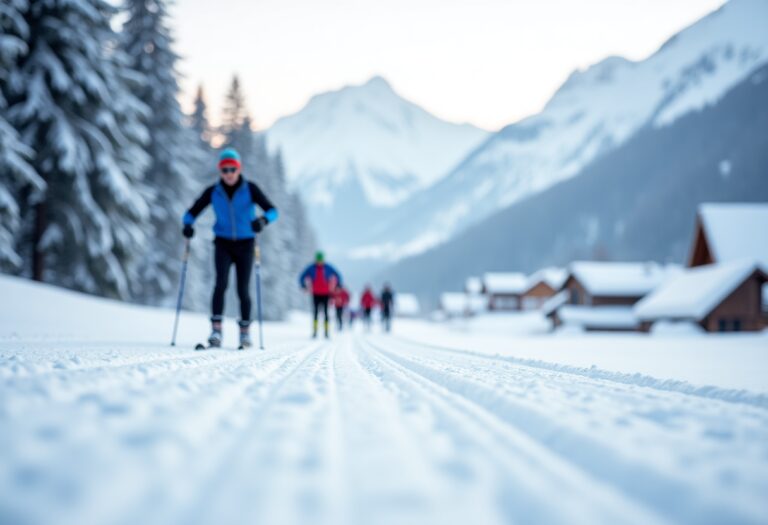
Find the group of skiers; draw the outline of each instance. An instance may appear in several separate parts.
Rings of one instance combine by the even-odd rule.
[[[207,341],[210,347],[221,347],[224,298],[231,266],[235,265],[238,295],[240,302],[239,335],[241,349],[252,346],[250,334],[251,314],[250,284],[251,269],[254,263],[255,238],[264,228],[278,219],[278,210],[256,184],[244,178],[240,155],[234,149],[228,148],[220,152],[218,164],[220,180],[206,189],[184,215],[182,233],[189,240],[194,234],[194,221],[208,205],[212,205],[215,214],[214,235],[214,255],[216,278],[212,300],[211,333]],[[350,326],[358,314],[357,310],[350,307],[350,294],[343,285],[340,273],[331,265],[326,262],[322,252],[317,252],[314,263],[310,264],[299,277],[299,287],[312,294],[313,314],[312,338],[317,337],[321,310],[324,318],[324,334],[327,339],[330,334],[329,305],[335,308],[338,331],[342,330],[347,312]],[[385,330],[390,331],[394,305],[394,293],[389,285],[385,284],[380,296],[376,297],[368,285],[361,294],[360,309],[365,326],[370,330],[373,308],[380,307]],[[261,209],[262,215],[257,215],[256,206]]]
[[[371,327],[373,309],[379,306],[381,310],[382,321],[387,332],[391,331],[391,320],[394,310],[394,293],[389,284],[385,284],[380,297],[375,296],[370,286],[366,286],[361,296],[359,310],[350,305],[351,297],[349,291],[343,285],[340,273],[331,265],[325,262],[323,252],[317,252],[314,263],[310,264],[302,273],[299,278],[299,284],[303,289],[312,294],[313,302],[313,326],[312,337],[316,338],[318,334],[320,311],[322,307],[324,323],[324,334],[327,339],[330,334],[330,328],[329,305],[333,305],[336,315],[337,330],[342,331],[347,317],[350,328],[359,312],[367,329]]]

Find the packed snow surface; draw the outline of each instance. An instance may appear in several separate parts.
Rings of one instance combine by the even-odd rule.
[[[394,335],[358,331],[334,335],[330,341],[310,341],[306,317],[266,326],[267,350],[194,352],[190,349],[207,331],[205,315],[184,315],[177,348],[167,346],[173,312],[126,306],[0,276],[0,461],[0,524],[135,524],[326,523],[330,524],[675,523],[767,523],[768,517],[768,404],[761,393],[717,384],[709,386],[559,362],[547,348],[552,343],[588,359],[596,337],[510,336],[497,331],[482,334],[416,321],[396,323]],[[676,339],[683,350],[670,352],[669,370],[701,367],[696,355],[703,341],[713,341],[706,355],[722,363],[741,360],[747,377],[765,377],[767,346],[740,351],[741,341],[766,342],[765,336],[711,340],[703,336]],[[618,362],[663,361],[666,352],[653,351],[666,340],[646,336],[621,339],[612,335],[596,354],[609,354]],[[225,325],[225,344],[231,344],[235,323]]]

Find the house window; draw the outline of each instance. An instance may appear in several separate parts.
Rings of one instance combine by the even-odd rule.
[[[741,331],[741,325],[742,327],[741,319],[737,319],[739,318],[735,319],[732,322],[733,331],[737,332]]]
[[[762,286],[761,301],[763,314],[767,314],[768,316],[768,283],[764,283]]]
[[[570,304],[575,305],[579,304],[579,293],[578,289],[572,288],[570,290]]]
[[[721,332],[726,332],[727,330],[727,321],[724,319],[719,319],[718,322],[718,331]]]

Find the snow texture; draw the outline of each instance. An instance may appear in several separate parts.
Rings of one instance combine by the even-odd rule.
[[[0,276],[0,290],[13,300],[0,304],[0,517],[4,523],[83,525],[121,523],[171,524],[244,523],[424,524],[485,523],[764,523],[766,519],[768,404],[764,394],[695,385],[648,376],[451,347],[468,342],[485,346],[481,339],[461,337],[418,321],[403,326],[409,338],[350,332],[322,344],[304,340],[307,318],[296,319],[300,324],[267,324],[268,348],[265,352],[193,352],[188,349],[205,331],[202,316],[183,318],[180,349],[163,346],[173,312],[129,306]],[[557,339],[566,346],[592,344],[590,338]],[[730,339],[719,347],[720,360],[732,356]],[[447,347],[430,343],[442,338],[453,340]],[[655,346],[655,339],[645,338],[645,350]]]
[[[337,333],[329,343],[304,340],[309,323],[303,315],[290,323],[266,325],[268,350],[194,352],[189,349],[205,332],[205,319],[191,314],[182,320],[179,349],[165,346],[173,311],[131,306],[0,276],[0,292],[13,300],[0,304],[0,519],[4,523],[80,525],[123,523],[168,524],[276,523],[291,524],[625,523],[758,524],[768,520],[768,411],[765,336],[676,338],[673,344],[649,336],[502,338],[481,334],[461,334],[416,320],[394,325],[406,337],[367,333]],[[689,383],[686,379],[700,371],[719,380],[711,386]],[[761,382],[755,391],[733,389],[755,377]],[[578,364],[579,359],[606,363],[606,368]],[[679,375],[648,375],[647,369]],[[735,380],[728,372],[742,370]]]

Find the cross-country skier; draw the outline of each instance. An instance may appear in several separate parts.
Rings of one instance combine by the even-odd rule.
[[[378,301],[372,291],[370,286],[366,286],[362,295],[360,304],[363,315],[364,324],[369,331],[371,326],[371,321],[372,311]]]
[[[391,327],[391,319],[393,314],[394,304],[394,293],[389,283],[385,283],[380,296],[380,300],[382,315],[382,320],[384,324],[385,331],[390,333]]]
[[[313,297],[313,338],[317,338],[319,319],[318,321],[320,307],[323,309],[325,338],[329,338],[329,319],[328,312],[329,300],[336,288],[342,284],[342,280],[339,273],[332,265],[325,263],[323,252],[318,251],[315,258],[315,262],[309,265],[299,277],[299,284],[302,288],[311,292]]]
[[[235,265],[237,281],[237,290],[240,302],[240,345],[247,348],[252,345],[249,330],[251,318],[251,302],[249,290],[250,275],[254,260],[254,237],[266,226],[278,219],[278,211],[257,185],[242,176],[240,155],[233,149],[226,149],[220,152],[218,166],[221,180],[205,190],[183,217],[183,235],[190,239],[194,234],[193,225],[196,217],[211,203],[217,219],[213,227],[214,235],[216,281],[212,299],[212,331],[208,341],[211,347],[220,347],[222,340],[222,324],[225,294],[231,265]],[[256,214],[256,205],[264,212],[261,217]]]
[[[334,295],[334,304],[337,320],[337,326],[339,331],[343,331],[343,320],[346,309],[350,301],[350,296],[348,291],[342,286],[338,286]]]

